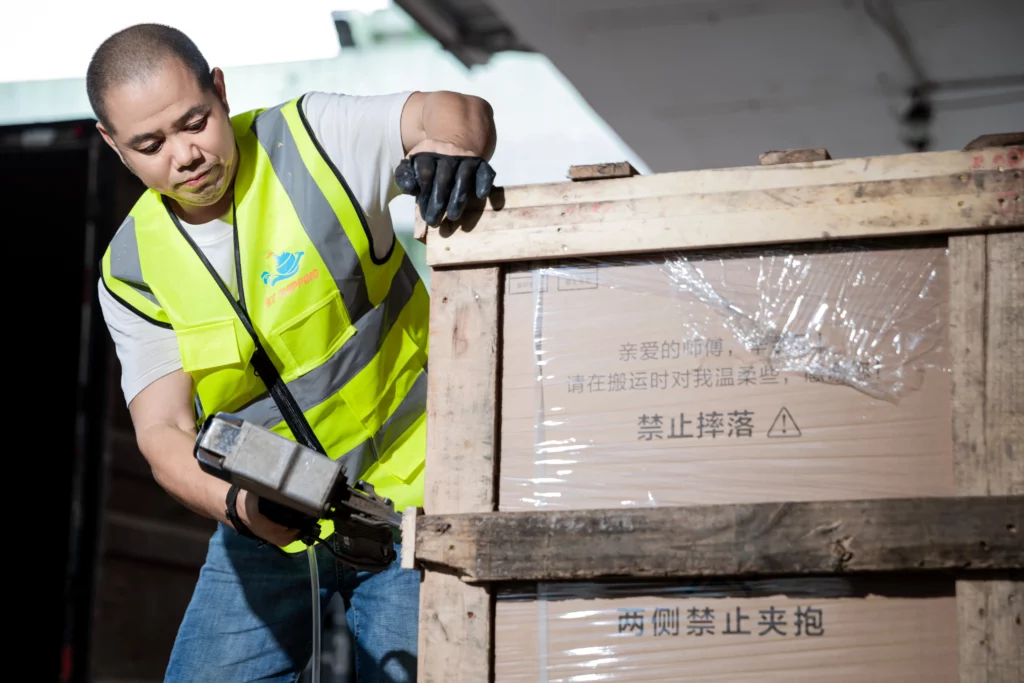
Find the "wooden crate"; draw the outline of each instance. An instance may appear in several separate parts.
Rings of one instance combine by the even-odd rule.
[[[459,223],[422,231],[432,272],[431,333],[425,509],[407,514],[405,565],[424,569],[421,595],[419,681],[434,683],[478,683],[494,679],[494,588],[502,582],[598,578],[623,575],[622,555],[635,559],[626,571],[634,577],[818,575],[904,571],[956,573],[961,682],[1020,681],[1024,666],[1021,569],[1024,558],[1024,366],[1018,359],[1024,343],[1024,134],[979,137],[963,150],[833,160],[824,149],[762,154],[760,166],[640,176],[627,164],[574,169],[569,182],[498,189],[485,205],[467,211]],[[955,497],[548,512],[496,512],[499,459],[503,273],[513,262],[687,250],[921,235],[948,235]],[[835,553],[842,537],[827,530],[838,514],[850,522],[842,532],[857,537],[858,553]],[[602,536],[599,542],[584,530],[610,524],[638,530]],[[785,567],[772,551],[782,543],[788,548]],[[933,542],[936,528],[947,532],[940,549]],[[771,517],[781,521],[770,526],[755,523]],[[673,534],[672,552],[660,541]]]

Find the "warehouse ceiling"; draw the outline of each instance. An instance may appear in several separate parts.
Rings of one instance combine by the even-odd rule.
[[[517,39],[514,31],[506,20],[492,9],[485,0],[393,0],[399,6],[467,67],[486,63],[493,54],[504,51],[532,51],[529,47]]]
[[[961,147],[978,134],[1024,129],[1024,2],[1013,0],[696,0],[396,0],[467,64],[485,62],[488,55],[505,49],[530,49],[545,54],[654,172],[756,164],[758,153],[771,149],[827,147],[835,158]],[[433,11],[435,28],[422,20]],[[440,36],[436,26],[448,27]]]

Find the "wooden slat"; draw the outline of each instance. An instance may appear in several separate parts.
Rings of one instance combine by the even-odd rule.
[[[492,511],[495,507],[495,487],[498,435],[501,281],[499,268],[433,271],[431,279],[430,370],[428,382],[426,486],[424,508],[427,514]],[[421,582],[418,680],[422,683],[485,683],[490,680],[492,664],[493,605],[489,589],[465,584],[453,575],[428,571]]]
[[[402,516],[401,527],[402,544],[400,562],[400,566],[404,569],[416,569],[415,558],[415,532],[417,519],[422,513],[422,509],[410,506],[405,509]]]
[[[567,175],[572,180],[578,182],[582,181],[617,178],[627,178],[640,174],[628,161],[610,163],[586,165],[575,165],[570,167]],[[417,207],[415,210],[413,238],[425,244],[428,231],[428,226],[421,216]],[[438,229],[446,231],[452,230],[450,223],[446,218]],[[470,207],[475,203],[471,202]]]
[[[985,235],[970,236],[951,236],[949,241],[950,301],[949,324],[949,338],[951,357],[955,359],[951,371],[951,389],[954,408],[952,414],[952,428],[954,444],[954,480],[959,493],[979,495],[973,481],[987,466],[988,453],[985,438],[985,344],[987,272],[987,241]],[[981,495],[986,494],[985,488],[981,486]]]
[[[1024,493],[1024,365],[1019,358],[1024,345],[1024,232],[953,238],[950,242],[950,265],[952,278],[950,343],[954,360],[953,377],[954,462],[956,490],[962,496],[986,496]],[[1024,666],[1024,582],[1007,580],[967,581],[957,581],[960,683],[1019,682]],[[1024,527],[1017,523],[1014,534],[1024,537]]]
[[[1010,529],[1024,529],[1024,496],[1006,497],[938,498],[745,504],[617,510],[544,511],[426,516],[419,521],[416,553],[418,562],[454,570],[467,581],[510,581],[587,580],[619,577],[668,578],[715,576],[751,576],[965,568],[998,569],[1024,566],[1024,535]]]
[[[1012,146],[1017,146],[1024,145],[1024,132],[1011,132],[1005,133],[987,134],[979,136],[966,145],[964,149],[967,150],[979,149],[987,147]]]
[[[581,181],[602,179],[631,177],[640,174],[628,161],[586,165],[574,165],[569,168],[568,177],[574,181]]]
[[[1024,353],[1024,232],[987,235],[987,280],[986,397],[985,425],[988,461],[983,474],[978,475],[986,480],[985,490],[990,495],[1024,493],[1024,363],[1022,357]],[[981,493],[981,482],[976,482],[971,493]]]
[[[792,163],[801,163],[823,161],[833,159],[826,148],[809,148],[806,149],[775,150],[763,153],[759,155],[759,160],[762,165],[772,165]]]
[[[1024,224],[1024,181],[1021,177],[1022,147],[1001,147],[967,151],[942,152],[822,161],[811,165],[787,164],[649,175],[581,183],[568,182],[506,188],[489,199],[484,209],[468,210],[456,225],[428,231],[427,260],[431,266],[508,262],[512,261],[855,238],[966,231]]]

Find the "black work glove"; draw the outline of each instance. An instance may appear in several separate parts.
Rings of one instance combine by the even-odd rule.
[[[271,521],[290,529],[297,529],[304,530],[313,524],[317,523],[318,520],[303,513],[270,500],[266,499],[261,496],[258,500],[258,508],[259,513],[266,517]]]
[[[421,152],[401,161],[395,171],[395,182],[404,194],[415,195],[420,214],[428,226],[437,227],[446,213],[450,220],[457,220],[461,215],[467,202],[470,189],[474,190],[476,197],[481,199],[489,195],[493,187],[495,172],[485,158],[470,156],[453,156],[430,152]]]

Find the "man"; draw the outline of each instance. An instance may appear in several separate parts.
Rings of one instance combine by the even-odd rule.
[[[257,498],[201,471],[192,453],[198,424],[215,412],[228,411],[345,460],[350,480],[359,475],[400,508],[423,503],[428,293],[393,232],[387,204],[401,191],[414,194],[428,224],[460,214],[471,191],[481,198],[490,191],[494,174],[488,163],[496,140],[490,105],[478,98],[443,92],[364,97],[311,93],[269,109],[231,116],[223,72],[210,68],[192,40],[173,28],[150,24],[132,26],[111,36],[97,50],[88,68],[87,88],[101,134],[127,167],[148,187],[120,228],[103,257],[99,300],[122,367],[122,385],[140,447],[157,481],[176,501],[219,522],[168,663],[166,681],[295,681],[311,657],[310,574],[302,540]],[[323,543],[338,545],[327,523],[317,550],[322,606],[337,590],[343,595],[354,643],[358,681],[415,681],[419,574],[392,565],[381,572],[355,572],[334,561]]]

